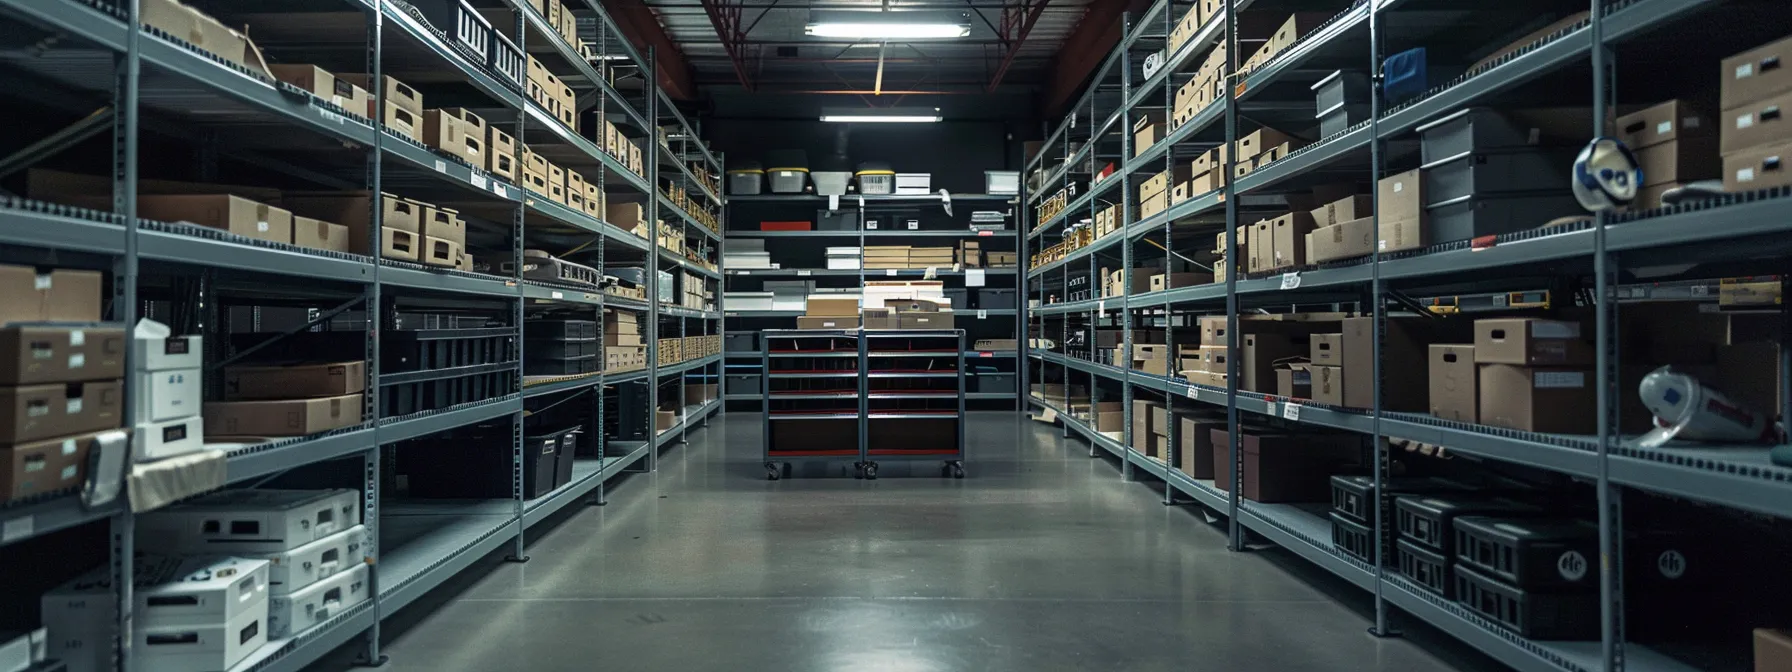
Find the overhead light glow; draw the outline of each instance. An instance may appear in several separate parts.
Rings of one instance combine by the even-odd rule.
[[[805,33],[811,36],[856,39],[884,39],[889,40],[912,39],[941,39],[967,37],[970,33],[969,24],[942,23],[827,22],[807,24]]]
[[[833,114],[820,116],[821,122],[847,123],[929,123],[942,121],[942,117],[938,115],[844,115]]]

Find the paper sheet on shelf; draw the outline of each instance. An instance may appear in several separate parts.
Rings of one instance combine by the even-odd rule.
[[[983,269],[965,269],[965,283],[967,287],[978,287],[985,286],[985,273]]]

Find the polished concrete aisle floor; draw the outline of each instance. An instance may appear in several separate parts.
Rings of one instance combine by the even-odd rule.
[[[1380,640],[1366,633],[1368,597],[1278,550],[1228,553],[1222,528],[1205,522],[1193,505],[1165,507],[1161,489],[1123,481],[1112,459],[1088,457],[1086,446],[1016,413],[974,413],[965,480],[941,479],[938,466],[886,464],[878,481],[854,480],[848,466],[800,468],[794,478],[768,483],[761,465],[758,413],[723,416],[663,454],[658,473],[633,475],[613,487],[608,506],[579,509],[531,542],[528,564],[482,563],[442,594],[426,598],[387,626],[389,670],[409,672],[651,670],[905,671],[1182,670],[1293,672],[1310,671],[1491,669],[1487,662],[1434,633]]]

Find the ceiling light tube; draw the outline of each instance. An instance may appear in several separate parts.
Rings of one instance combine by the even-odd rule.
[[[834,22],[807,24],[806,34],[812,36],[851,39],[871,39],[894,40],[917,39],[945,39],[967,37],[970,33],[970,26],[965,24],[933,23]]]
[[[824,108],[820,117],[821,122],[844,123],[929,123],[943,121],[938,108],[918,107],[899,107],[895,108]]]

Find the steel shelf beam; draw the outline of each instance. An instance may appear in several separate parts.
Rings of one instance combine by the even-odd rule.
[[[419,437],[496,418],[522,410],[521,397],[513,394],[483,402],[464,405],[450,409],[426,412],[400,418],[382,419],[379,428],[379,438],[382,443],[391,443]]]
[[[362,426],[310,437],[278,440],[233,449],[228,453],[227,480],[231,483],[238,483],[271,475],[293,468],[354,455],[372,449],[374,438],[370,427]]]
[[[989,237],[1013,235],[1013,231],[979,231],[966,229],[961,231],[905,231],[901,230],[883,231],[876,230],[858,231],[774,231],[730,230],[726,231],[727,236],[743,238],[801,238],[805,237],[828,238],[849,238],[916,237],[920,238],[937,237],[955,238],[976,237]]]

